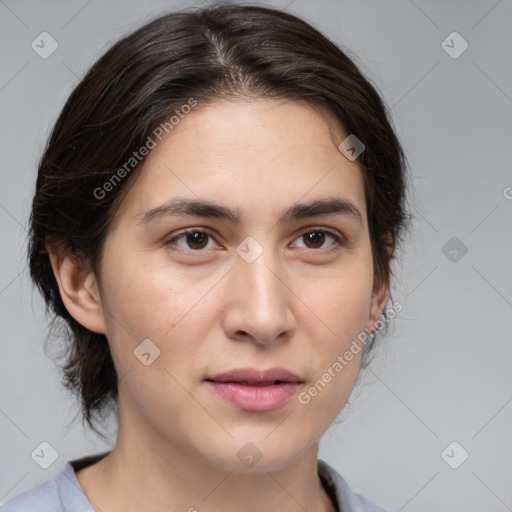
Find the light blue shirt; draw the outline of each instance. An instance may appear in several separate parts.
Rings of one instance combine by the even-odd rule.
[[[91,464],[102,458],[106,453],[86,457],[73,461],[68,461],[63,469],[56,477],[22,493],[9,500],[0,508],[1,512],[94,512],[94,509],[81,488],[75,475],[75,468],[81,468]],[[360,495],[353,492],[340,474],[325,462],[319,459],[317,463],[319,476],[324,487],[332,500],[336,502],[338,511],[345,512],[388,512]]]

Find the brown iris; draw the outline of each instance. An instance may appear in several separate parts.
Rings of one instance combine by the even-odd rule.
[[[193,249],[203,249],[207,245],[208,241],[208,234],[199,232],[186,233],[187,244]]]
[[[318,231],[313,231],[303,235],[303,237],[306,241],[306,246],[308,242],[314,244],[314,248],[318,248],[322,246],[325,241],[325,233]]]

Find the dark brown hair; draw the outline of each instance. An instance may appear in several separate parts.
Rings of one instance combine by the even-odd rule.
[[[347,54],[303,20],[277,9],[248,5],[216,4],[199,10],[174,12],[161,15],[115,43],[92,67],[70,95],[54,127],[40,162],[30,221],[29,262],[31,277],[44,296],[47,308],[64,331],[66,346],[64,385],[80,397],[83,417],[97,433],[93,420],[103,418],[109,407],[117,404],[117,377],[106,337],[88,330],[71,316],[64,305],[51,267],[47,248],[64,248],[98,274],[102,248],[115,208],[135,174],[111,187],[108,194],[96,193],[140,149],[158,126],[192,98],[200,104],[216,101],[242,99],[249,97],[303,100],[330,113],[349,134],[354,134],[365,144],[365,151],[357,158],[364,175],[366,204],[373,259],[375,287],[390,280],[393,254],[407,221],[405,206],[406,172],[405,157],[380,96]],[[365,347],[365,366],[372,343]],[[140,170],[143,158],[135,168]]]

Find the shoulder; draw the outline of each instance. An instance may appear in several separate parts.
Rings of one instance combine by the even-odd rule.
[[[94,512],[94,510],[87,500],[76,479],[72,464],[68,461],[59,474],[52,479],[46,481],[12,498],[0,507],[0,512]]]
[[[16,496],[8,501],[0,507],[1,512],[27,512],[31,511],[46,512],[56,512],[64,510],[63,505],[60,498],[59,491],[56,479],[52,479],[44,482]]]
[[[331,488],[337,499],[339,506],[343,512],[389,512],[359,494],[354,493],[343,477],[332,467],[324,461],[319,459],[318,462],[318,469],[319,473],[329,487]]]

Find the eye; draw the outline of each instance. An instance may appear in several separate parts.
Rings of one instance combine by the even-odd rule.
[[[204,249],[208,249],[208,242],[213,239],[211,234],[201,229],[193,228],[181,232],[181,233],[169,239],[165,243],[166,246],[173,246],[173,245],[198,252]],[[180,239],[184,241],[184,245],[177,243]]]
[[[195,252],[201,252],[205,249],[210,249],[216,246],[209,246],[209,242],[213,242],[213,237],[209,232],[199,228],[190,228],[170,238],[165,243],[166,246],[176,246],[187,250],[191,250]],[[328,250],[335,247],[343,244],[343,238],[335,233],[328,230],[318,228],[310,229],[310,230],[301,234],[296,240],[305,240],[305,245],[301,247],[300,245],[297,247],[315,250],[322,249],[327,239],[331,238],[334,242],[327,247]]]
[[[343,241],[342,237],[330,231],[322,229],[317,229],[315,228],[308,231],[299,236],[298,240],[304,240],[306,245],[302,248],[311,249],[322,249],[323,244],[325,243],[326,239],[330,238],[334,240],[334,244],[329,245],[327,249],[337,246],[342,245]]]

